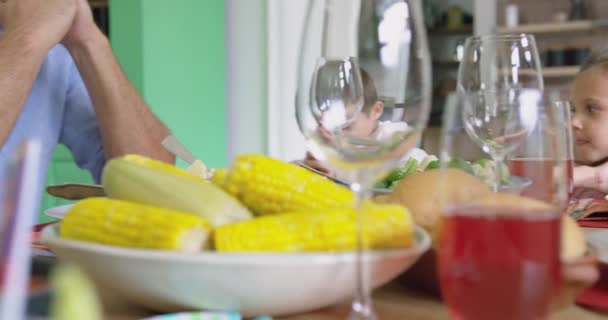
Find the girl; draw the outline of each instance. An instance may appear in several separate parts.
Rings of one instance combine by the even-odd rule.
[[[574,199],[588,198],[603,199],[608,191],[608,64],[608,50],[604,50],[596,55],[592,55],[582,67],[573,84],[571,96],[573,110],[572,117],[573,135],[575,154],[575,161],[577,165],[574,169],[573,181],[575,186]]]

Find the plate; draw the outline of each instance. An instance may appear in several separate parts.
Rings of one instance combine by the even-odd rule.
[[[42,239],[62,261],[76,264],[89,274],[102,292],[108,292],[111,296],[134,305],[161,312],[175,312],[192,310],[237,311],[247,318],[260,315],[279,316],[306,312],[329,306],[353,297],[356,288],[355,281],[355,252],[333,253],[324,252],[314,253],[230,253],[204,252],[188,254],[168,251],[135,249],[103,245],[60,238],[58,234],[58,225],[50,225],[43,230]],[[414,247],[395,250],[379,250],[364,254],[363,261],[372,269],[371,286],[376,288],[390,281],[409,268],[429,249],[431,242],[429,235],[420,227],[416,227]]]
[[[64,216],[67,212],[74,204],[68,204],[64,205],[50,208],[44,211],[44,213],[46,216],[61,220],[62,220]]]

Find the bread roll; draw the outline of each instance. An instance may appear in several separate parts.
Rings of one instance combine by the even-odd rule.
[[[449,168],[443,172],[437,169],[413,174],[408,176],[399,182],[393,192],[386,196],[382,196],[376,201],[384,203],[393,203],[402,205],[408,208],[412,214],[415,223],[422,227],[430,234],[433,239],[436,239],[440,222],[441,214],[440,206],[442,201],[449,201],[450,203],[465,202],[478,198],[491,193],[489,187],[481,180],[459,169]],[[445,189],[443,195],[441,189]],[[442,178],[445,178],[442,183]]]

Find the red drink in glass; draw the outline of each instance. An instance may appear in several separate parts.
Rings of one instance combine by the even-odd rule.
[[[568,199],[572,199],[574,189],[573,178],[573,174],[574,160],[572,159],[567,159],[569,160],[564,160],[567,174],[567,181],[568,195]]]
[[[521,195],[544,201],[551,202],[553,195],[553,184],[554,174],[553,176],[554,161],[550,159],[534,158],[516,158],[508,160],[509,171],[511,175],[528,178],[532,183],[522,191]]]
[[[554,169],[556,166],[555,161],[551,159],[533,158],[515,158],[508,160],[509,170],[511,175],[523,177],[530,179],[532,183],[522,191],[521,195],[548,202],[552,202],[555,182]],[[564,168],[566,171],[566,183],[569,199],[572,195],[573,189],[573,159],[564,160]]]
[[[439,252],[439,270],[442,293],[453,319],[472,320],[535,320],[547,318],[551,299],[560,286],[561,267],[559,253],[560,247],[560,216],[555,212],[522,212],[521,208],[502,208],[472,207],[457,207],[444,217]]]

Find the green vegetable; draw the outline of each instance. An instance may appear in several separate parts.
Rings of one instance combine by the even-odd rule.
[[[472,167],[470,163],[462,159],[453,159],[448,162],[448,167],[451,168],[455,168],[460,169],[470,174],[474,174],[473,168]]]
[[[440,168],[440,162],[439,160],[435,160],[431,162],[427,165],[425,171],[430,170],[436,169]]]
[[[399,181],[405,177],[417,171],[418,166],[418,162],[415,158],[410,158],[403,167],[392,171],[388,176],[376,184],[375,187],[380,188],[394,188]]]

